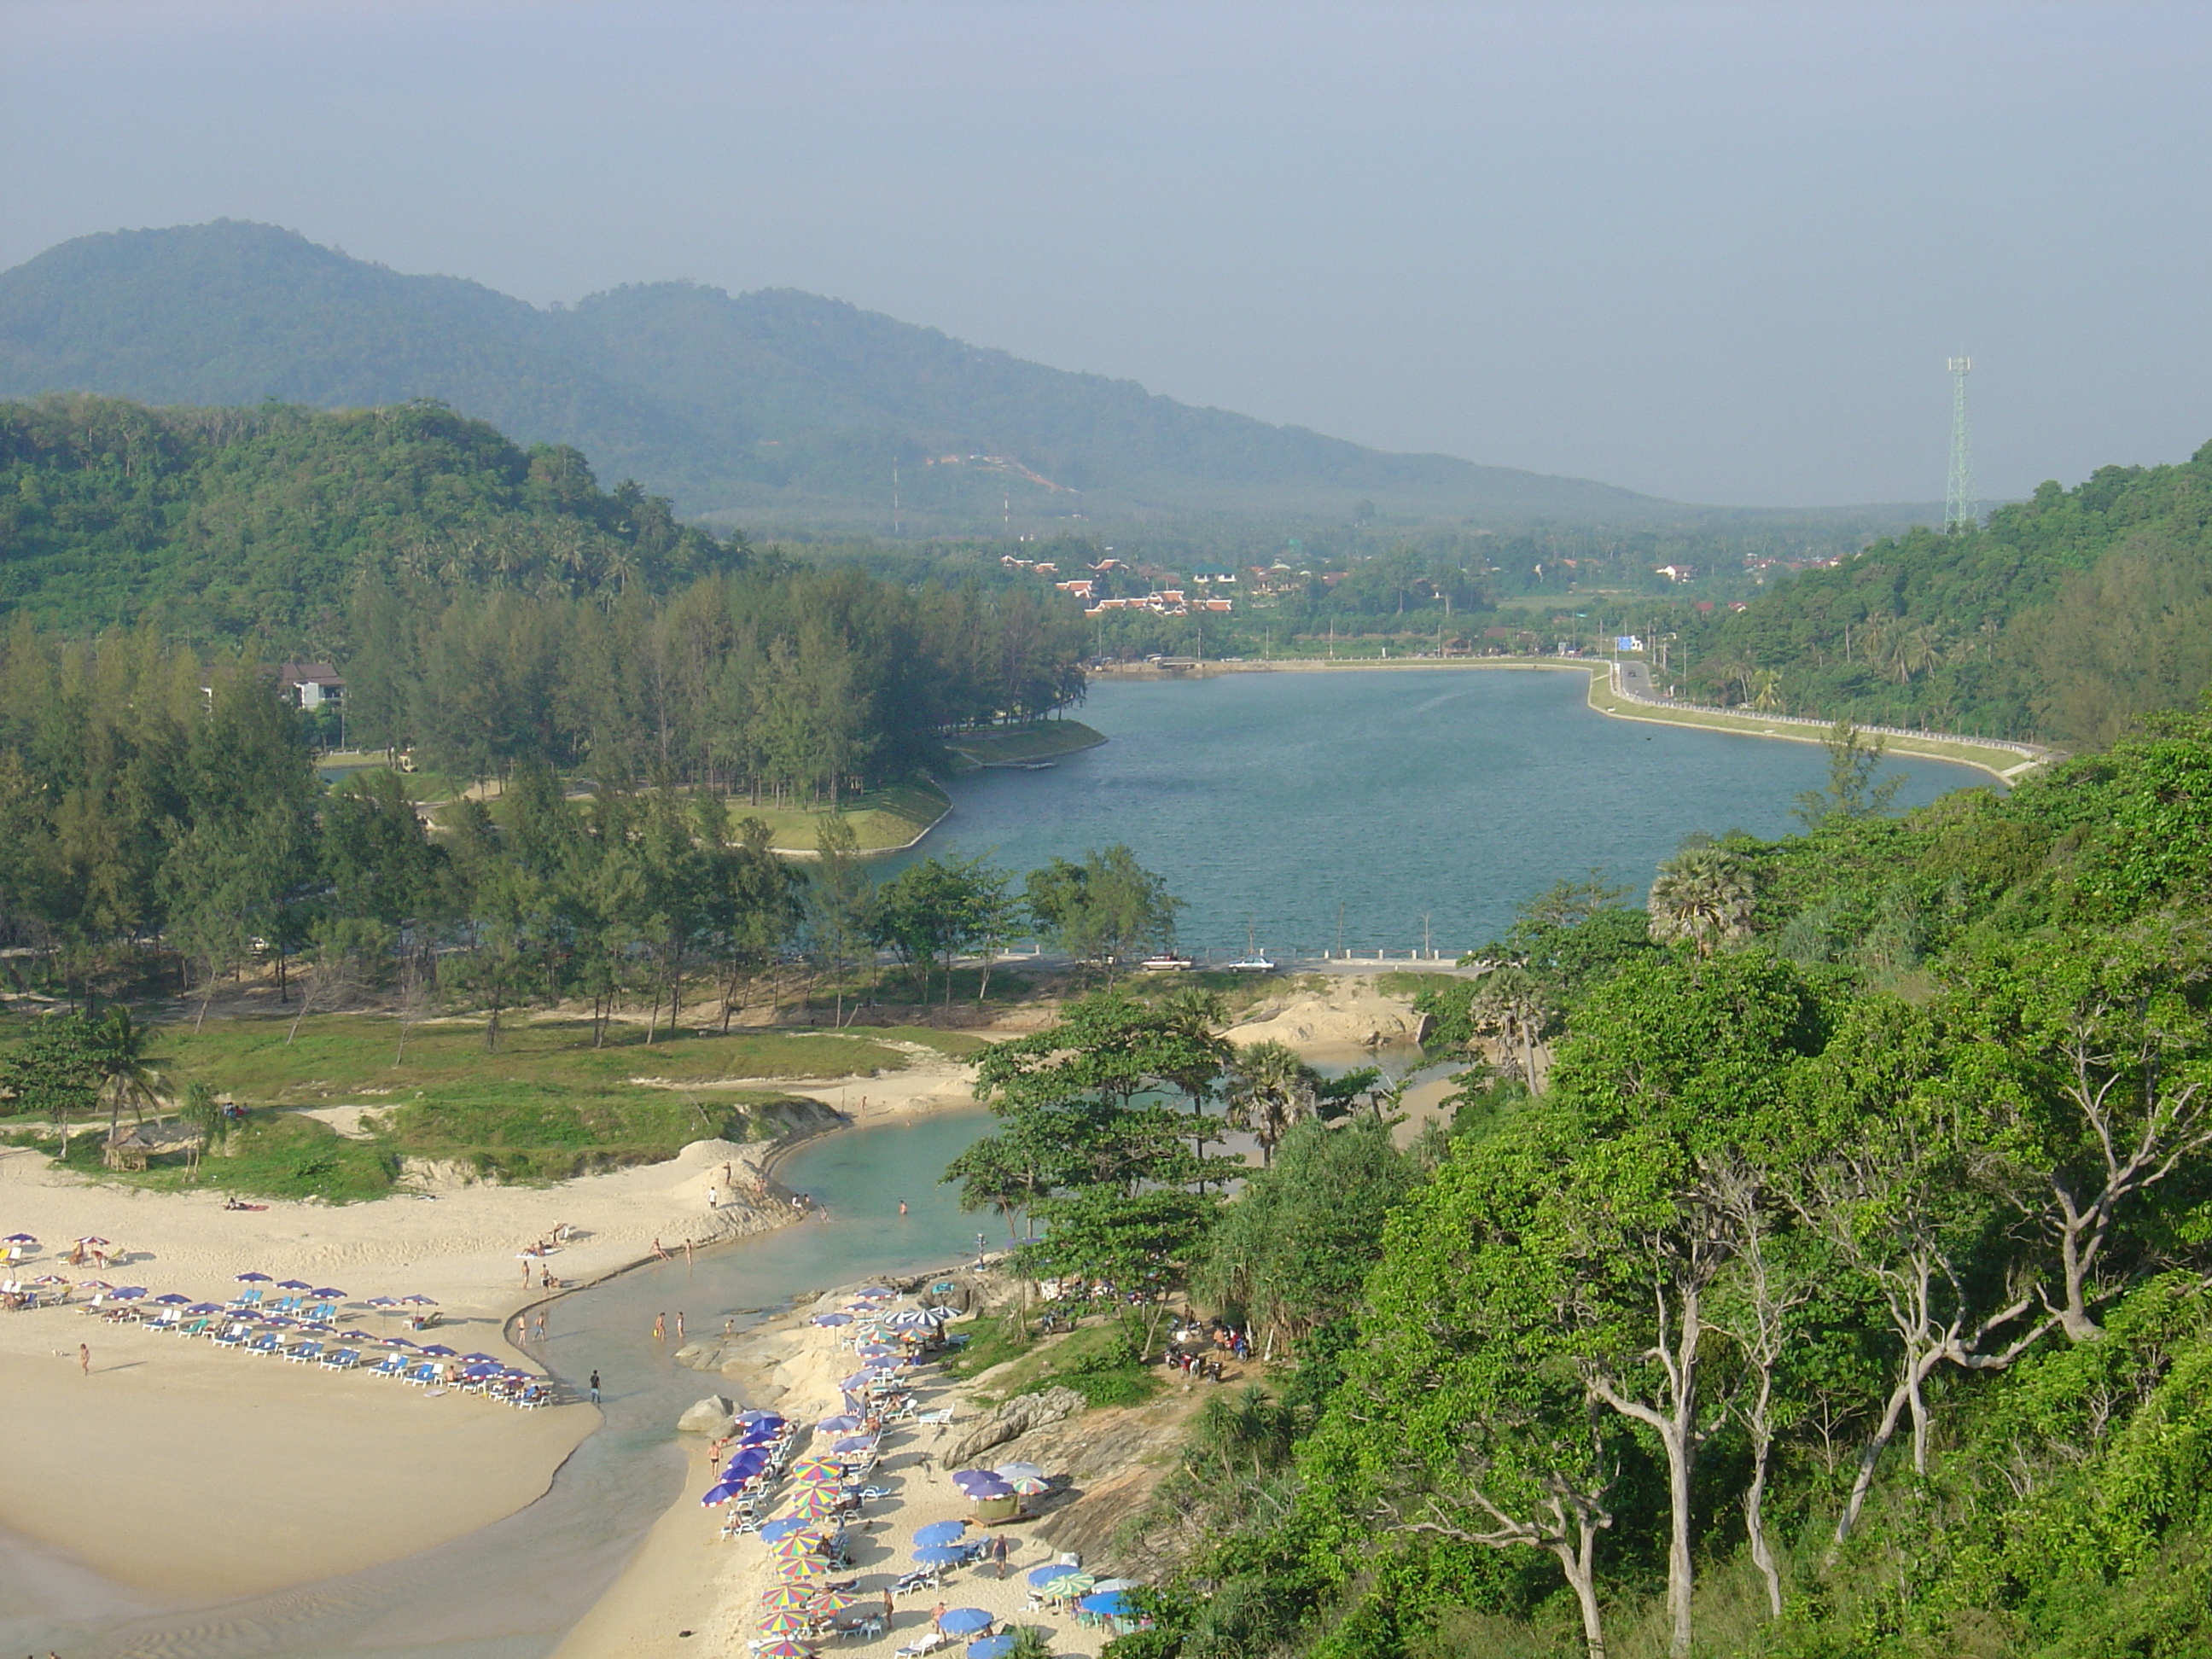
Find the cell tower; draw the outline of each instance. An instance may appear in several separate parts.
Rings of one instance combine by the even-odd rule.
[[[1967,377],[1972,368],[1971,357],[1954,356],[1948,360],[1948,368],[1954,380],[1954,404],[1951,445],[1944,525],[1947,534],[1978,528],[1981,511],[1974,483],[1968,419]]]

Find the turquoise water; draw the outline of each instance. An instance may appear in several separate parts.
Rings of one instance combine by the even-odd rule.
[[[1599,868],[1640,897],[1656,866],[1692,830],[1776,835],[1794,828],[1795,794],[1826,785],[1826,752],[1819,746],[1607,718],[1588,708],[1583,673],[1442,669],[1228,675],[1201,680],[1100,683],[1077,714],[1110,739],[1046,771],[989,770],[953,786],[954,813],[913,854],[983,854],[1018,872],[1121,841],[1187,902],[1178,933],[1185,948],[1243,952],[1249,917],[1261,945],[1279,955],[1317,954],[1342,942],[1352,951],[1402,952],[1422,945],[1425,915],[1435,948],[1453,954],[1498,936],[1519,903],[1558,879]],[[1994,781],[1974,768],[1901,759],[1900,806]]]

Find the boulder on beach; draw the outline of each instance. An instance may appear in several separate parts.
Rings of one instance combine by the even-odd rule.
[[[679,1432],[718,1435],[726,1433],[731,1427],[736,1409],[732,1401],[723,1396],[711,1395],[702,1399],[685,1409],[678,1419],[677,1428]]]

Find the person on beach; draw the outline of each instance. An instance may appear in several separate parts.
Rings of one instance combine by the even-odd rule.
[[[733,1326],[734,1322],[733,1316],[726,1317],[722,1332],[722,1336],[726,1339],[732,1338],[734,1334]]]
[[[707,1191],[707,1207],[711,1212],[718,1207],[719,1197],[719,1188],[711,1183]]]
[[[676,1335],[678,1341],[684,1340],[685,1336],[685,1316],[682,1310],[678,1310],[676,1316]]]
[[[902,1199],[898,1201],[898,1213],[902,1216],[906,1216],[908,1212],[908,1204]]]
[[[521,1282],[524,1288],[529,1288],[532,1283],[532,1263],[526,1256],[522,1262],[521,1275]]]
[[[656,1235],[653,1241],[652,1249],[654,1256],[663,1261],[668,1261],[672,1259]]]
[[[88,1345],[80,1343],[78,1356],[82,1375],[88,1378],[90,1367]]]
[[[601,1384],[600,1375],[595,1368],[590,1374],[588,1383],[588,1396],[590,1402],[596,1405],[601,1402]]]
[[[991,1540],[990,1549],[995,1567],[995,1577],[1001,1581],[1005,1580],[1009,1551],[1007,1538],[1003,1534],[999,1534]]]
[[[939,1601],[933,1609],[932,1615],[932,1627],[940,1636],[945,1634],[942,1620],[948,1609],[945,1603]]]
[[[884,1591],[884,1627],[887,1632],[890,1628],[895,1617],[895,1606],[892,1592],[887,1585]]]
[[[657,1313],[653,1333],[653,1338],[658,1341],[665,1341],[666,1337],[665,1317],[665,1313]]]

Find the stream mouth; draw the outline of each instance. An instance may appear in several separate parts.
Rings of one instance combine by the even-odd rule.
[[[993,1121],[980,1109],[834,1132],[799,1145],[778,1165],[779,1180],[812,1196],[828,1215],[677,1261],[645,1265],[548,1304],[548,1340],[528,1346],[538,1363],[574,1389],[595,1369],[602,1374],[604,1425],[576,1448],[538,1501],[479,1531],[398,1561],[234,1602],[167,1612],[35,1545],[0,1536],[0,1650],[61,1652],[70,1659],[543,1659],[603,1595],[679,1492],[685,1467],[673,1425],[684,1407],[708,1393],[730,1393],[728,1380],[672,1364],[676,1341],[653,1340],[655,1315],[682,1312],[694,1337],[755,1326],[805,1294],[872,1278],[915,1274],[974,1256],[979,1230],[938,1174]],[[332,1495],[331,1524],[343,1525],[344,1497]]]

